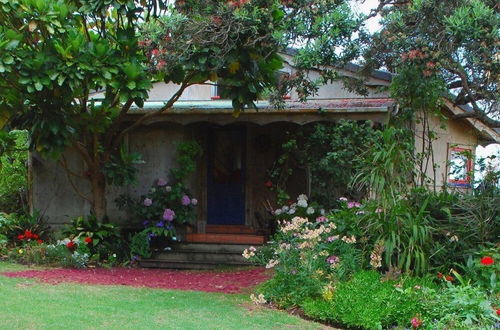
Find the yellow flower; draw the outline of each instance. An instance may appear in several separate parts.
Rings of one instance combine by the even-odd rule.
[[[23,254],[24,251],[21,249],[19,249],[18,252],[19,254]]]

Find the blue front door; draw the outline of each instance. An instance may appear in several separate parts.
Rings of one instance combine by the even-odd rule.
[[[207,186],[207,224],[222,225],[245,225],[245,151],[246,133],[244,127],[233,127],[229,128],[213,128],[209,136]]]

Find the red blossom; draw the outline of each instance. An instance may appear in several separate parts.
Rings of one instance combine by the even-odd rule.
[[[271,188],[273,185],[273,184],[271,180],[269,180],[264,183],[267,188]]]
[[[160,53],[161,52],[157,49],[153,49],[151,53],[153,56],[158,56]]]
[[[443,278],[443,274],[440,272],[438,272],[437,275],[438,278],[441,279]]]
[[[44,242],[40,239],[39,239],[36,241],[40,244],[41,244]]]
[[[486,256],[481,259],[480,263],[485,266],[489,266],[493,264],[494,263],[494,259],[490,256]]]
[[[22,235],[18,235],[17,238],[20,240],[24,240],[25,236],[21,234]]]
[[[496,315],[499,316],[500,316],[500,308],[496,309]]]
[[[85,243],[88,244],[92,243],[92,241],[93,241],[91,237],[86,237],[84,240]]]
[[[66,245],[69,250],[70,248],[70,250],[75,248],[76,246],[76,244],[72,241],[71,241],[66,244]]]
[[[446,275],[445,279],[446,281],[450,281],[450,282],[454,280],[454,278],[450,275]]]
[[[33,234],[31,230],[25,230],[25,231],[24,235],[26,239],[29,239],[33,238]]]

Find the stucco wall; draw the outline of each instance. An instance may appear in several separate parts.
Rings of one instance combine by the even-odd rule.
[[[436,186],[439,190],[447,183],[448,171],[447,165],[449,158],[449,146],[459,145],[471,148],[473,152],[478,144],[478,137],[473,127],[461,121],[452,119],[444,111],[442,118],[435,115],[430,115],[424,116],[423,112],[417,115],[417,121],[415,124],[415,138],[416,152],[422,152],[422,146],[424,143],[427,147],[428,141],[427,137],[423,142],[424,128],[424,124],[428,125],[429,129],[435,133],[436,137],[432,145],[433,151],[432,155],[428,160],[426,175],[430,178],[434,178],[433,163],[436,163]]]
[[[107,187],[107,202],[108,214],[114,223],[130,224],[129,215],[117,208],[114,201],[121,193],[129,193],[132,197],[137,197],[147,192],[158,178],[167,178],[170,170],[175,165],[175,143],[189,138],[192,134],[192,130],[188,127],[184,127],[180,125],[162,124],[139,128],[130,134],[127,140],[130,152],[139,152],[144,160],[144,164],[137,165],[139,172],[137,184],[124,188],[111,186]],[[88,213],[90,209],[89,203],[75,193],[63,168],[54,161],[42,158],[38,155],[33,154],[32,180],[32,198],[33,208],[41,211],[47,218],[50,225],[55,228],[69,222],[72,218]],[[75,172],[84,172],[84,163],[74,150],[68,150],[65,154],[69,167]],[[83,194],[90,195],[89,185],[85,179],[74,177],[70,178]],[[193,194],[200,194],[196,190],[197,186],[192,182],[188,182],[190,188],[194,188]]]

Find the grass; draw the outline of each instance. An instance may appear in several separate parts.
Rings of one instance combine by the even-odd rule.
[[[314,329],[322,328],[319,324],[306,321],[283,312],[250,305],[248,295],[229,295],[213,293],[165,290],[112,286],[99,286],[72,284],[48,285],[33,280],[8,278],[0,276],[0,329],[56,329],[65,328],[88,329],[237,329],[279,329],[283,328]],[[7,271],[22,270],[23,266],[0,262],[0,272]]]

